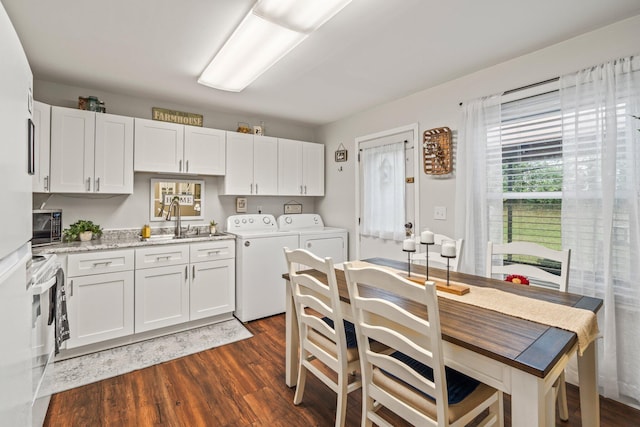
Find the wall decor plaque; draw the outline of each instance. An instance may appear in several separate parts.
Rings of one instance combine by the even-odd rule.
[[[154,120],[174,123],[186,125],[197,126],[203,127],[203,115],[199,114],[183,112],[161,108],[156,107],[152,107],[152,119]]]
[[[335,162],[346,162],[348,159],[348,152],[347,150],[341,142],[337,150],[335,152]]]
[[[441,175],[448,174],[452,172],[453,161],[452,156],[452,145],[451,130],[447,127],[441,127],[424,131],[423,136],[423,152],[424,174]]]

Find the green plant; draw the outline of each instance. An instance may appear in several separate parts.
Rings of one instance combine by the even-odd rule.
[[[80,234],[87,231],[91,231],[95,237],[100,237],[102,234],[102,230],[100,226],[95,224],[89,220],[79,220],[72,224],[67,228],[63,230],[64,237],[66,241],[73,241],[78,239]]]
[[[211,220],[210,222],[210,226],[214,227],[218,225],[215,220]]]

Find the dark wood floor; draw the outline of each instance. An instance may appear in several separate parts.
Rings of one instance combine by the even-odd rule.
[[[54,395],[45,422],[45,426],[291,426],[334,426],[335,394],[314,377],[309,375],[303,403],[297,407],[292,404],[294,390],[284,386],[284,314],[248,323],[247,327],[254,334],[252,338]],[[611,400],[601,398],[601,427],[640,426],[640,412]],[[572,427],[581,425],[577,388],[568,384],[570,419],[567,423],[558,420],[557,426]],[[361,391],[350,394],[347,415],[347,426],[360,426]],[[511,426],[509,397],[505,395],[506,425]]]

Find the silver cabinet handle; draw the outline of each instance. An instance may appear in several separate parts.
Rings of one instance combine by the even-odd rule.
[[[250,186],[250,194],[253,194],[253,183],[251,183]]]
[[[70,280],[69,287],[69,291],[71,298],[73,295],[73,280],[74,279]]]
[[[88,192],[91,191],[91,177],[87,178],[87,190]]]
[[[256,195],[259,194],[258,187],[258,183],[255,184],[256,191],[255,193]]]
[[[189,172],[189,162],[187,159],[186,164],[186,172]]]
[[[156,259],[157,261],[166,260],[170,260],[171,256],[169,255],[165,256],[157,256]]]
[[[308,186],[304,185],[304,193],[306,196],[307,192],[307,187]]]
[[[179,160],[179,172],[182,172],[182,160]]]
[[[102,265],[106,266],[107,267],[113,262],[111,261],[105,261],[103,262],[94,262],[93,265],[95,267]]]
[[[304,186],[300,185],[300,193],[302,196],[303,192],[303,187]]]
[[[189,279],[188,278],[188,266],[185,266],[185,280]]]
[[[44,179],[44,189],[45,191],[49,191],[49,176],[45,176]]]
[[[95,187],[95,191],[98,192],[100,191],[100,178],[98,178],[100,177],[96,178]]]
[[[192,279],[195,279],[195,266],[196,265],[192,266]]]

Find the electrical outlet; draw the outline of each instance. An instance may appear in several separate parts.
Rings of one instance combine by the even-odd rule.
[[[435,207],[434,208],[434,219],[439,220],[446,220],[446,207],[442,206],[437,206]]]

